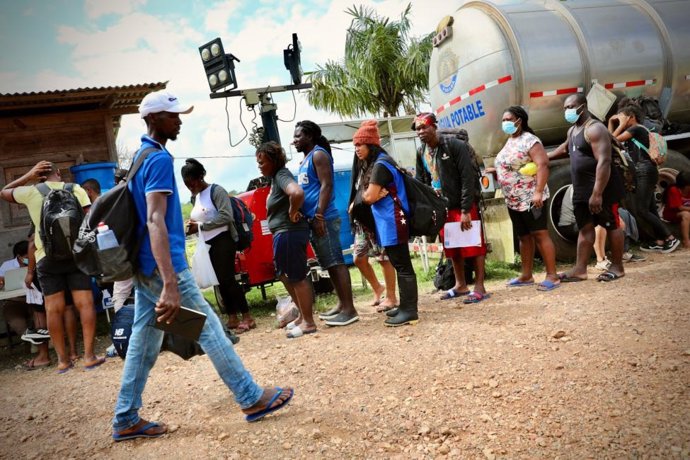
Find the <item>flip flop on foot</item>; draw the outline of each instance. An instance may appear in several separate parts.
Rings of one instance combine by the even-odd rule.
[[[483,294],[478,292],[472,291],[467,296],[463,301],[463,304],[475,304],[487,299],[491,296],[488,292]]]
[[[588,278],[582,278],[577,276],[569,275],[564,272],[557,275],[560,281],[568,283],[585,281]]]
[[[506,285],[508,287],[521,287],[534,285],[534,280],[523,281],[518,278],[514,278],[507,282]]]
[[[276,387],[275,392],[267,404],[261,404],[261,400],[253,406],[242,411],[246,414],[245,421],[252,423],[258,421],[267,415],[284,407],[290,402],[294,394],[294,390],[291,388],[284,388]]]
[[[74,368],[74,364],[70,362],[70,364],[66,367],[62,368],[58,368],[56,372],[58,373],[56,374],[64,374],[68,372]]]
[[[85,364],[84,369],[87,370],[93,370],[100,366],[101,365],[106,362],[106,358],[104,357],[100,357],[102,358],[98,358],[93,362],[89,364]]]
[[[451,288],[441,295],[440,300],[448,300],[454,298],[460,297],[464,295],[470,294],[469,290],[462,292],[457,291],[453,288]]]
[[[388,311],[396,307],[395,305],[390,304],[386,303],[382,303],[376,308],[376,312],[379,313],[387,312]]]
[[[238,334],[246,332],[257,327],[255,320],[251,319],[253,320],[246,320],[248,321],[243,320],[238,326],[236,332]]]
[[[312,334],[317,332],[317,329],[308,330],[304,330],[299,326],[295,326],[295,327],[288,331],[286,335],[288,339],[292,339],[300,337],[306,334]]]
[[[22,364],[23,368],[28,371],[37,370],[35,369],[43,368],[47,367],[51,365],[50,361],[43,363],[37,364],[36,362],[36,358],[34,358]]]
[[[560,287],[560,281],[558,282],[557,283],[547,279],[545,279],[545,280],[538,284],[537,286],[537,290],[540,291],[550,291]]]
[[[168,429],[166,424],[158,422],[148,422],[142,419],[137,424],[130,428],[119,432],[113,432],[112,436],[113,440],[117,442],[139,438],[157,438],[167,433]]]
[[[597,276],[597,281],[602,282],[609,282],[617,280],[623,277],[625,275],[623,274],[617,274],[611,271],[607,271]]]

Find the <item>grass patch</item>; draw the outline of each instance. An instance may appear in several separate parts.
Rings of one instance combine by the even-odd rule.
[[[267,317],[275,313],[276,299],[289,295],[281,282],[277,281],[270,285],[265,286],[266,299],[258,286],[253,288],[245,294],[253,316],[260,317]],[[435,253],[429,257],[429,271],[424,271],[420,257],[413,257],[412,261],[417,277],[420,292],[430,292],[433,288],[433,279],[439,258]],[[519,260],[513,264],[497,261],[486,261],[486,280],[507,280],[517,275],[521,269]],[[364,286],[363,279],[358,269],[353,266],[349,268],[352,282],[353,297],[357,303],[372,297],[373,293],[369,285]],[[333,293],[316,295],[314,307],[316,312],[323,312],[328,310],[337,303],[337,296]],[[219,311],[213,289],[207,289],[203,292],[207,301],[224,316],[226,315]],[[374,261],[371,262],[379,280],[383,281],[383,274],[380,265]],[[188,241],[188,253],[191,257],[196,240]],[[540,269],[535,259],[535,271]]]

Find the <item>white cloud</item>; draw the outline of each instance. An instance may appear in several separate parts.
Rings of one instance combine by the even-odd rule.
[[[204,22],[204,27],[207,33],[218,32],[225,32],[229,26],[231,18],[241,4],[238,0],[229,0],[227,1],[221,2],[211,7],[206,14]]]
[[[96,19],[109,14],[126,15],[131,13],[145,4],[147,0],[85,0],[85,6],[86,14],[89,19]]]
[[[237,30],[239,0],[217,3],[196,20],[204,25],[197,28],[188,19],[171,16],[154,16],[141,11],[145,0],[115,1],[87,0],[86,11],[91,19],[110,14],[121,15],[101,31],[93,24],[63,26],[58,29],[57,42],[72,47],[71,60],[73,72],[66,76],[53,71],[43,71],[34,76],[0,72],[0,81],[11,92],[74,88],[88,86],[125,85],[169,80],[168,88],[184,101],[195,105],[194,113],[184,117],[181,136],[168,146],[175,156],[183,159],[194,156],[224,156],[218,159],[202,159],[212,181],[220,183],[229,189],[244,189],[250,179],[259,175],[252,155],[255,149],[246,141],[234,148],[229,147],[223,99],[211,101],[197,47],[215,36],[222,37],[227,51],[235,54],[243,61],[237,64],[237,76],[241,88],[262,87],[289,83],[289,73],[283,68],[282,51],[290,42],[292,33],[297,32],[303,47],[303,67],[310,71],[314,63],[322,63],[329,59],[339,59],[343,56],[346,30],[352,18],[343,11],[354,4],[352,0],[320,1],[328,8],[322,15],[300,3],[260,0],[258,9],[252,17],[245,18],[242,29]],[[453,10],[439,0],[414,1],[412,18],[415,36],[433,30],[439,20]],[[289,153],[295,121],[307,119],[322,123],[340,120],[339,116],[316,110],[308,104],[304,94],[298,94],[296,119],[288,123],[278,122],[282,144]],[[117,142],[129,149],[136,149],[146,126],[137,115],[123,116]],[[233,143],[245,134],[239,119],[240,98],[229,98],[228,105]],[[290,93],[274,93],[279,119],[288,120],[293,117],[294,103]],[[380,14],[396,18],[407,4],[407,0],[387,0],[373,5]],[[351,152],[335,153],[337,164],[349,164]],[[243,122],[250,131],[252,114],[243,106]],[[190,196],[178,178],[182,196]],[[293,151],[292,167],[296,164],[300,155]],[[184,161],[178,161],[175,166],[178,172]],[[251,155],[247,159],[236,155]],[[257,124],[262,125],[257,113]]]

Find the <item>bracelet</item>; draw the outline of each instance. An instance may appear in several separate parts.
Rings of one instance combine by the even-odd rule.
[[[314,218],[315,219],[320,220],[324,220],[324,217],[322,213],[315,213]]]

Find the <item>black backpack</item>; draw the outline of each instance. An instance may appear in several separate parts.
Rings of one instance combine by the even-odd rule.
[[[396,168],[402,175],[408,201],[410,212],[408,218],[410,232],[410,236],[434,236],[438,234],[446,222],[448,210],[447,205],[447,199],[438,195],[433,188],[419,181],[397,166],[388,155],[384,155],[382,160],[387,162]]]
[[[236,243],[236,251],[242,251],[250,248],[254,236],[252,231],[253,221],[253,215],[245,203],[239,198],[232,196],[229,197],[231,203],[233,214],[233,223],[238,236],[238,240]],[[213,199],[215,188],[218,184],[212,184],[210,194]],[[191,197],[191,203],[195,204],[195,197]],[[217,208],[216,204],[213,205]]]
[[[64,184],[64,189],[52,189],[43,182],[35,186],[44,197],[41,211],[40,228],[41,238],[47,257],[55,261],[66,261],[73,260],[72,247],[78,236],[80,225],[84,217],[84,211],[73,192],[74,184],[70,183]]]
[[[139,235],[136,230],[138,220],[134,200],[128,186],[129,181],[133,178],[147,156],[160,149],[151,147],[142,151],[130,169],[125,181],[121,182],[98,198],[92,206],[90,211],[83,220],[79,229],[79,237],[73,245],[74,258],[79,269],[85,274],[95,277],[102,282],[124,281],[134,276],[137,256],[143,235]],[[98,249],[96,238],[97,227],[100,222],[104,222],[115,233],[119,246],[102,251]]]

